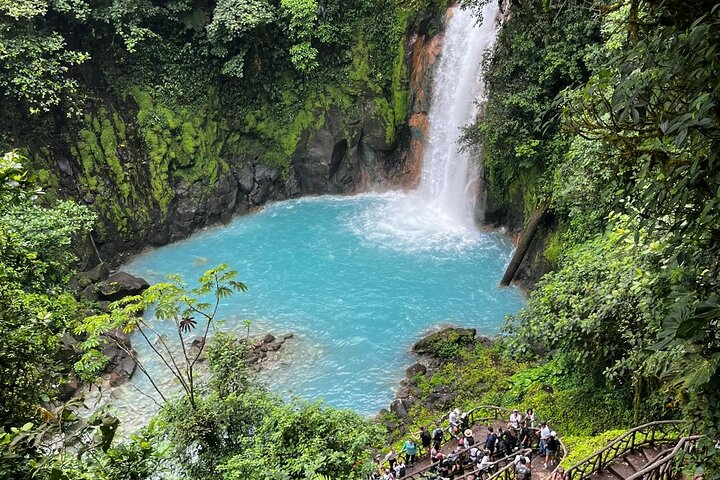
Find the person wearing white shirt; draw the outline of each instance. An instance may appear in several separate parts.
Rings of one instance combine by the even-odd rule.
[[[510,416],[510,423],[515,430],[519,431],[522,420],[522,415],[517,411],[519,410],[515,409]]]
[[[545,455],[545,446],[547,441],[550,437],[551,431],[545,422],[541,422],[539,450],[540,455]]]

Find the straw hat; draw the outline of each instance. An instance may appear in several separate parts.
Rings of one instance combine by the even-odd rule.
[[[467,437],[472,437],[473,435],[473,434],[472,430],[468,428],[464,432],[464,436]]]

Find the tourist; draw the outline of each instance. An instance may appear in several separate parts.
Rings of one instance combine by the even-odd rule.
[[[533,429],[535,426],[535,417],[534,410],[531,408],[527,410],[525,418],[525,424],[528,428]]]
[[[419,434],[421,442],[422,447],[422,451],[424,455],[430,456],[432,437],[429,432],[427,432],[423,425],[420,428],[420,434]]]
[[[524,448],[530,448],[532,440],[532,431],[530,427],[525,422],[520,431],[519,439],[520,445]]]
[[[514,462],[516,465],[522,461],[520,460],[524,460],[526,464],[530,464],[530,459],[528,456],[519,454],[515,456]]]
[[[551,432],[545,421],[541,422],[539,449],[539,455],[545,455],[545,445],[549,437]]]
[[[400,452],[401,453],[405,452],[406,456],[406,459],[408,467],[412,467],[415,461],[417,452],[417,446],[411,437],[410,439],[406,440]]]
[[[390,469],[393,469],[396,462],[396,458],[397,456],[395,451],[393,447],[391,447],[389,452],[388,452],[384,458],[384,462],[388,462]]]
[[[466,448],[468,448],[472,447],[475,443],[475,441],[472,430],[470,428],[466,428],[464,432],[464,440],[465,438],[464,444]]]
[[[555,458],[557,450],[559,446],[559,442],[556,438],[556,432],[552,431],[549,436],[546,442],[545,447],[545,462],[544,466],[547,468],[555,463]]]
[[[386,468],[386,470],[385,468],[383,474],[380,478],[382,479],[380,480],[395,480],[395,478],[391,470]]]
[[[469,412],[463,412],[460,417],[461,422],[460,425],[461,430],[466,430],[471,427],[470,426],[470,419]]]
[[[490,450],[486,449],[485,449],[483,453],[483,456],[478,466],[479,470],[484,473],[489,472],[491,465],[492,460],[491,459],[492,452]]]
[[[469,454],[469,458],[471,463],[475,464],[478,462],[479,458],[480,450],[477,446],[474,445],[470,447]]]
[[[488,433],[487,437],[485,441],[485,448],[492,454],[496,453],[495,452],[496,445],[497,441],[497,437],[494,431],[493,427],[488,427]]]
[[[525,457],[522,457],[519,462],[515,464],[516,480],[530,480],[531,476],[531,471],[529,467],[529,462],[526,462]]]
[[[464,474],[464,469],[462,460],[459,454],[455,454],[451,465],[448,472],[450,478],[452,479],[456,476]]]
[[[509,450],[514,450],[518,443],[518,437],[515,428],[510,424],[507,429],[504,433],[502,437],[501,437],[503,441],[507,443]]]
[[[436,426],[435,430],[433,432],[433,445],[436,450],[440,450],[442,444],[443,438],[443,430],[439,427],[441,426]]]
[[[518,411],[517,409],[514,409],[511,414],[510,416],[510,420],[509,420],[511,425],[515,430],[519,430],[522,420],[522,416]]]
[[[450,413],[448,418],[449,420],[449,431],[456,439],[460,438],[458,434],[459,432],[461,420],[460,415],[460,410],[457,408]]]
[[[395,473],[395,477],[396,479],[400,479],[404,477],[406,473],[406,468],[405,464],[401,461],[398,461],[394,468]]]
[[[439,450],[434,448],[431,450],[432,458],[432,462],[440,462],[445,459],[445,455]]]
[[[497,456],[503,457],[509,455],[512,451],[512,447],[508,439],[507,432],[503,431],[503,429],[499,427],[498,432],[498,437],[496,451]]]

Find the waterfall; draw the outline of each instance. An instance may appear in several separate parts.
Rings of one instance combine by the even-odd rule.
[[[476,102],[483,94],[481,63],[484,51],[493,45],[496,36],[495,19],[497,12],[497,2],[490,2],[483,10],[483,25],[477,25],[471,12],[456,8],[452,14],[445,36],[441,57],[435,71],[433,96],[429,114],[430,129],[424,152],[421,179],[417,194],[431,210],[442,216],[444,220],[456,226],[472,226],[474,222],[474,202],[478,194],[478,171],[466,152],[460,152],[458,147],[462,127],[472,122],[477,112]]]
[[[429,131],[424,147],[420,184],[415,191],[405,194],[390,195],[386,203],[373,212],[367,212],[356,229],[357,233],[388,245],[415,249],[435,246],[442,244],[455,248],[465,243],[477,241],[478,233],[475,223],[475,204],[480,192],[479,170],[467,153],[460,151],[459,142],[463,127],[473,122],[477,112],[477,102],[484,94],[481,64],[484,52],[493,45],[496,35],[497,2],[489,2],[483,9],[483,23],[479,26],[472,12],[455,7],[451,9],[440,57],[435,68],[433,91],[429,113]]]

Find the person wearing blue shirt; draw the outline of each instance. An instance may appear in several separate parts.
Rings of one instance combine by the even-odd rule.
[[[408,439],[404,443],[400,453],[405,452],[406,456],[406,463],[408,467],[412,466],[415,461],[417,453],[417,446],[412,439]]]

